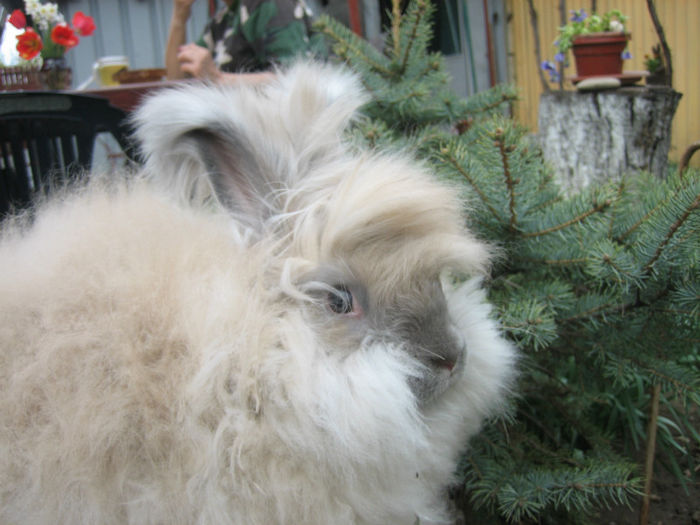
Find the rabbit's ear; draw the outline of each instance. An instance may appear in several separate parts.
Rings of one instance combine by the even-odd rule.
[[[206,129],[190,130],[183,138],[192,142],[205,169],[216,199],[241,221],[258,230],[261,223],[273,213],[275,208],[273,201],[274,185],[269,179],[270,170],[263,158],[250,142],[248,137],[232,128]]]
[[[301,61],[288,70],[279,72],[275,84],[271,85],[268,92],[271,100],[275,101],[279,109],[278,116],[286,130],[295,150],[299,152],[309,152],[313,157],[337,143],[339,135],[344,131],[360,107],[370,100],[362,85],[359,77],[348,69],[336,65],[312,63]]]
[[[132,118],[148,175],[186,202],[199,203],[211,200],[212,195],[247,224],[256,225],[280,210],[275,201],[284,189],[293,187],[315,167],[341,152],[342,133],[357,109],[367,99],[357,77],[343,68],[315,63],[300,62],[287,70],[278,70],[273,80],[258,86],[186,84],[151,95]]]
[[[269,101],[252,89],[238,90],[231,88],[196,84],[163,91],[148,98],[132,119],[146,164],[146,171],[153,181],[185,202],[201,204],[214,198],[234,214],[240,222],[255,227],[261,224],[271,212],[271,192],[280,182],[273,184],[272,179],[287,171],[278,167],[283,163],[280,148],[267,138],[259,123],[267,121],[262,112]]]

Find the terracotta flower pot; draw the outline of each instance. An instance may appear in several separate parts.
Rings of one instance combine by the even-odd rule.
[[[625,33],[594,33],[587,35],[583,35],[574,39],[572,48],[576,65],[578,77],[584,78],[594,76],[612,76],[621,74],[623,67],[622,53],[632,35]]]

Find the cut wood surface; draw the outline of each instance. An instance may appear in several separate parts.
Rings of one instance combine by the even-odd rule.
[[[671,139],[671,123],[681,97],[680,93],[668,88],[623,88],[619,90],[591,92],[570,92],[554,91],[541,95],[539,116],[539,137],[546,161],[553,167],[555,174],[567,191],[576,191],[594,183],[601,183],[617,179],[627,173],[642,170],[649,171],[660,177],[666,176],[668,155]]]

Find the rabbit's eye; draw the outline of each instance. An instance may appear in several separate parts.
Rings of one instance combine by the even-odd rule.
[[[333,292],[329,292],[328,297],[328,305],[332,312],[339,314],[351,314],[354,310],[353,294],[343,285],[336,285]]]

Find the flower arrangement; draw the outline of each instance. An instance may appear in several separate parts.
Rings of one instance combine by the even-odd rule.
[[[79,11],[74,14],[70,25],[66,22],[64,17],[59,11],[56,3],[43,3],[39,0],[25,0],[25,13],[18,9],[13,11],[8,20],[16,29],[24,29],[23,33],[17,35],[17,49],[21,58],[25,60],[31,60],[38,56],[44,59],[59,59],[64,57],[66,51],[78,45],[80,36],[91,36],[96,28],[93,18]],[[27,16],[31,18],[37,29],[28,25]]]
[[[554,58],[554,62],[547,60],[542,62],[541,68],[550,75],[550,81],[555,82],[559,81],[560,75],[556,62],[568,66],[567,53],[573,47],[574,41],[578,36],[591,35],[597,33],[625,33],[625,23],[629,18],[616,9],[612,10],[602,15],[586,13],[585,9],[571,10],[571,16],[568,23],[558,29],[558,37],[554,44],[558,51]],[[633,58],[626,48],[621,55],[622,60],[627,60]]]

